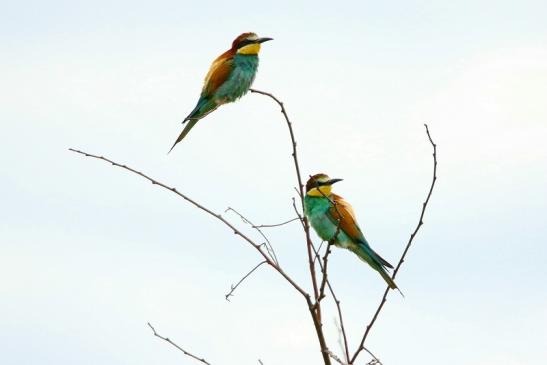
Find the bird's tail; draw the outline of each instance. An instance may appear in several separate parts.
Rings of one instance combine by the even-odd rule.
[[[169,152],[171,152],[175,145],[179,143],[185,137],[198,121],[216,109],[219,105],[213,101],[205,97],[201,97],[198,102],[196,106],[192,111],[182,122],[182,124],[188,123],[183,130],[171,148]]]
[[[381,267],[381,269],[379,270],[377,270],[388,285],[391,289],[396,289],[400,291],[398,287],[393,280],[390,275],[386,270],[385,268]]]
[[[197,118],[193,118],[195,119],[189,119],[185,120],[185,122],[187,121],[188,122],[179,136],[171,148],[168,153],[170,153],[175,146],[185,137],[194,126],[197,122],[199,119]]]
[[[393,268],[393,266],[378,254],[369,246],[367,242],[360,243],[352,250],[356,254],[364,261],[368,264],[379,273],[391,289],[396,289],[400,291],[388,272],[387,272],[386,268]]]

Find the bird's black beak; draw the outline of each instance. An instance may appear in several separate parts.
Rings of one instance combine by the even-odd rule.
[[[266,42],[272,40],[273,40],[273,38],[265,37],[263,38],[259,38],[254,42],[259,43],[261,43]]]
[[[333,184],[338,182],[343,181],[343,179],[335,178],[336,179],[332,179],[328,180],[327,185],[333,185]]]

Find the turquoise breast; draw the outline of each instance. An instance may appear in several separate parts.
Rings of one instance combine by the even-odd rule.
[[[322,240],[327,241],[331,240],[338,231],[337,239],[334,243],[337,247],[347,248],[352,244],[352,240],[346,235],[344,231],[338,229],[337,225],[332,222],[327,215],[327,211],[331,208],[331,204],[326,198],[318,197],[305,196],[304,203],[305,213],[311,225]]]
[[[220,87],[214,95],[225,102],[232,102],[246,94],[251,86],[255,78],[259,61],[257,55],[246,55],[236,54],[234,57],[234,67],[227,81]]]
[[[305,196],[305,213],[309,220],[310,224],[315,230],[321,239],[329,241],[334,235],[336,230],[336,226],[329,219],[326,214],[330,207],[330,203],[326,198]]]

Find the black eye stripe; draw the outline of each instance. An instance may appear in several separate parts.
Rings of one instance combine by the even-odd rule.
[[[245,39],[240,42],[239,41],[238,48],[241,48],[247,45],[255,43],[257,41],[253,40]]]
[[[310,190],[315,188],[319,188],[323,186],[330,186],[331,184],[331,180],[324,181],[318,180],[320,178],[315,178],[311,176],[310,177],[310,181],[309,179],[306,185],[306,192],[310,191]]]

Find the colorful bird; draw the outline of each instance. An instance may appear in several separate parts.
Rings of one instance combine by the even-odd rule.
[[[382,276],[391,289],[396,289],[397,286],[385,269],[394,267],[374,251],[370,246],[364,236],[358,224],[353,210],[350,204],[341,197],[331,192],[333,184],[343,179],[332,179],[325,174],[316,174],[309,179],[306,185],[306,194],[304,200],[305,213],[311,225],[322,240],[329,241],[334,240],[333,244],[338,247],[345,248],[356,254],[359,258],[367,263]]]
[[[262,43],[273,39],[271,38],[259,38],[255,33],[249,32],[240,35],[233,41],[231,49],[225,52],[213,61],[209,71],[206,76],[200,97],[195,107],[182,123],[189,122],[178,137],[170,151],[183,139],[198,121],[216,109],[221,105],[228,103],[233,102],[247,93],[254,80],[259,63],[258,56]]]

